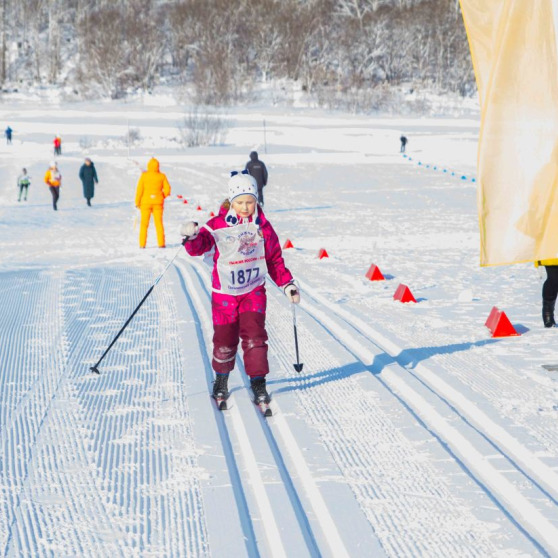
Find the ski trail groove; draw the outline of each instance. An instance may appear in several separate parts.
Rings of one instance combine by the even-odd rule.
[[[253,492],[261,517],[270,555],[281,557],[286,556],[279,534],[276,520],[271,507],[264,484],[259,471],[258,465],[247,437],[242,418],[235,405],[228,405],[232,407],[227,411],[231,416],[232,427],[236,432],[240,445],[239,449],[250,481],[248,485]],[[179,269],[186,285],[187,291],[200,322],[206,339],[209,338],[212,327],[212,323],[205,309],[201,298],[195,287],[190,274],[186,268],[180,261],[174,265]],[[211,353],[210,344],[205,342],[206,349],[209,358]],[[224,426],[228,431],[228,424]],[[242,469],[237,465],[236,469]]]
[[[436,477],[437,471],[432,469],[415,446],[410,445],[401,432],[401,428],[391,422],[376,398],[370,391],[364,391],[354,375],[370,375],[365,367],[350,360],[351,364],[341,366],[338,355],[341,344],[334,338],[324,343],[323,330],[317,335],[302,323],[301,348],[306,374],[292,374],[292,318],[282,303],[284,295],[277,290],[277,297],[270,297],[270,314],[277,318],[268,323],[270,330],[270,347],[282,364],[282,370],[289,370],[275,383],[286,385],[277,392],[294,390],[300,401],[301,411],[318,431],[322,442],[332,455],[387,555],[412,557],[422,554],[430,556],[480,556],[495,555],[496,549],[483,535],[482,526],[475,523],[469,512]],[[434,536],[424,516],[436,517],[437,529]],[[374,556],[382,554],[379,548],[373,552]]]
[[[260,556],[257,546],[252,520],[242,483],[238,465],[229,433],[221,411],[213,408],[218,428],[219,436],[231,481],[236,505],[240,516],[240,521],[248,555],[252,557]],[[198,316],[196,304],[202,304],[191,281],[186,282],[185,274],[181,273],[178,262],[174,265],[183,292],[193,316]],[[204,363],[207,387],[210,388],[213,379],[213,375],[203,330],[204,326],[202,320],[196,320],[197,339],[201,348],[200,352]]]
[[[534,506],[522,492],[489,463],[487,459],[436,411],[430,403],[424,399],[404,380],[393,374],[382,374],[382,380],[395,391],[427,426],[438,435],[467,468],[473,477],[488,490],[506,512],[510,514],[521,528],[549,553],[558,553],[558,528]],[[535,482],[546,489],[541,493],[553,503],[558,484],[549,485],[548,479],[554,479],[556,474],[486,416],[469,401],[419,363],[414,371],[430,388],[435,395],[448,403],[461,420],[465,419],[472,424],[474,429],[491,441],[495,449],[530,482]],[[301,282],[302,290],[317,302],[310,302],[307,296],[301,307],[335,337],[367,367],[373,366],[376,355],[357,342],[351,332],[333,320],[323,311],[317,308],[317,303],[329,309],[383,352],[392,357],[399,367],[409,372],[397,359],[402,349],[376,332],[361,320],[339,308]],[[420,365],[421,372],[416,371]],[[527,469],[528,475],[522,468]],[[486,420],[485,425],[480,422]]]
[[[397,361],[412,374],[418,377],[442,398],[446,400],[483,433],[496,447],[503,447],[502,453],[506,453],[537,481],[558,505],[558,474],[529,451],[504,429],[495,423],[473,403],[420,362],[411,370],[406,367],[407,362],[402,362],[398,355],[403,351],[403,347],[387,339],[357,317],[350,314],[332,303],[305,285],[304,290],[321,305],[330,309],[345,322],[371,341],[376,346]]]
[[[274,465],[279,472],[289,496],[289,501],[298,522],[298,526],[304,538],[310,556],[320,556],[325,549],[320,552],[317,546],[317,542],[303,505],[292,480],[292,475],[281,452],[280,446],[285,447],[285,443],[279,445],[275,438],[273,425],[278,422],[285,441],[296,444],[287,424],[281,416],[280,410],[276,401],[272,401],[273,419],[264,419],[259,411],[250,400],[251,416],[245,418],[249,421],[257,421],[260,425],[275,461]],[[287,446],[291,455],[296,457],[292,461],[298,465],[296,472],[302,482],[312,504],[312,511],[316,516],[328,547],[328,555],[344,557],[349,555],[346,550],[335,525],[308,470],[301,466],[302,457],[294,447]],[[204,298],[208,300],[209,294],[203,285],[208,278],[206,271],[200,263],[190,261],[186,263],[178,262],[177,265],[186,281],[190,295],[197,301],[197,313],[203,323],[207,339],[211,339],[212,325],[209,313],[194,286],[187,267],[191,268],[196,275],[199,283],[205,291]],[[265,487],[262,483],[258,465],[253,454],[250,443],[246,442],[246,446],[242,447],[243,460],[250,459],[249,472],[252,488],[258,485],[265,495]],[[234,403],[228,412],[226,423],[232,422],[232,428],[238,432],[238,439],[248,440],[239,406]],[[273,517],[274,528],[266,532],[269,544],[280,535],[281,522],[278,517]],[[279,513],[266,496],[264,500],[257,500],[261,513]],[[242,375],[244,387],[248,389],[249,383],[239,358],[237,358],[237,367]],[[282,544],[280,548],[281,555],[286,555]],[[211,345],[208,341],[205,345],[210,353]],[[234,399],[241,397],[235,393]]]

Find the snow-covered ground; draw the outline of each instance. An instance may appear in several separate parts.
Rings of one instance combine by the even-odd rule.
[[[227,145],[186,150],[178,145],[180,108],[118,104],[57,107],[16,103],[0,105],[1,122],[14,128],[14,145],[0,145],[0,554],[8,556],[437,556],[558,556],[558,374],[540,366],[558,362],[555,331],[542,328],[539,272],[529,265],[480,269],[474,171],[478,125],[475,120],[371,118],[277,109],[231,111]],[[292,315],[284,296],[270,284],[268,321],[274,417],[264,420],[250,401],[241,361],[233,375],[230,411],[218,413],[208,396],[212,380],[208,268],[182,252],[100,367],[100,377],[88,372],[179,246],[178,225],[187,220],[204,221],[225,196],[228,170],[242,167],[255,147],[271,171],[265,210],[283,242],[289,237],[296,248],[284,251],[287,264],[300,281],[304,300],[298,314],[302,374],[295,373]],[[151,155],[157,156],[174,190],[165,210],[167,250],[155,249],[155,233],[150,229],[147,251],[137,250],[137,216],[132,202],[139,172]],[[64,141],[59,166],[64,179],[58,213],[53,211],[43,176],[52,157],[51,141],[58,132]],[[483,325],[493,305],[504,310],[522,336],[494,340]],[[93,158],[100,177],[92,207],[86,207],[77,174],[85,156]],[[16,177],[24,165],[33,178],[28,201],[17,203]],[[398,284],[408,284],[419,303],[403,305],[392,298]],[[388,280],[372,283],[363,276],[375,262]],[[129,127],[139,129],[141,140],[129,148],[123,139]],[[401,132],[409,137],[407,158],[398,153]],[[330,259],[317,259],[319,248],[327,249]]]

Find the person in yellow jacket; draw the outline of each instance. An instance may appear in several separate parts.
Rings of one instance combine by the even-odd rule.
[[[56,162],[52,161],[50,164],[49,168],[46,172],[44,179],[44,181],[48,186],[53,198],[53,208],[56,212],[57,208],[57,204],[59,197],[59,191],[61,184],[62,177],[58,169]]]
[[[163,210],[165,198],[169,196],[171,192],[171,188],[165,174],[159,172],[159,163],[157,159],[151,158],[147,165],[147,171],[143,172],[138,182],[136,191],[135,204],[137,208],[141,210],[141,217],[139,241],[140,248],[146,248],[147,232],[151,215],[153,214],[159,248],[165,248],[165,239],[163,223]]]
[[[548,259],[546,260],[536,261],[535,266],[537,267],[541,265],[545,267],[547,275],[547,278],[543,285],[542,292],[542,315],[544,327],[549,328],[556,326],[554,315],[555,304],[558,296],[558,259]]]

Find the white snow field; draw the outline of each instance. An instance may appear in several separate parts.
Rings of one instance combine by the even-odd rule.
[[[184,149],[177,143],[180,107],[119,103],[59,106],[6,101],[0,106],[1,122],[14,128],[14,145],[0,144],[0,552],[1,556],[110,557],[158,556],[271,557],[485,557],[558,556],[558,372],[544,370],[542,364],[558,364],[557,331],[541,326],[541,274],[531,265],[480,269],[474,175],[478,126],[476,119],[392,119],[270,108],[230,111],[231,127],[224,146]],[[287,264],[301,284],[303,301],[297,312],[302,373],[295,372],[292,311],[282,293],[268,282],[272,417],[266,420],[251,402],[241,360],[231,378],[230,410],[219,413],[209,396],[212,384],[209,267],[182,251],[101,365],[100,376],[88,372],[180,245],[177,231],[181,221],[205,221],[225,197],[228,171],[242,167],[255,147],[270,170],[265,211],[284,243],[288,237],[296,248],[284,251]],[[164,209],[168,248],[159,250],[151,227],[146,251],[139,251],[134,193],[139,172],[152,154],[158,157],[173,189]],[[51,140],[59,132],[64,154],[57,159],[64,179],[57,213],[42,178],[52,157]],[[484,324],[493,305],[505,311],[522,336],[493,339]],[[86,206],[77,174],[85,156],[93,158],[100,178],[91,209]],[[17,202],[16,176],[24,165],[32,178],[28,202]],[[418,303],[401,304],[392,297],[400,282],[410,287]],[[380,267],[387,280],[372,283],[363,276],[372,262]],[[129,127],[138,129],[142,138],[129,148],[123,139]],[[401,132],[409,137],[407,158],[398,153]],[[319,248],[328,250],[329,259],[317,259]]]

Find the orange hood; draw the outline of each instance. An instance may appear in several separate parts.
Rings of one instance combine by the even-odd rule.
[[[156,158],[152,158],[148,161],[147,166],[147,171],[150,172],[159,172],[159,162]]]
[[[163,205],[165,198],[170,195],[171,189],[166,176],[159,171],[159,161],[152,157],[148,162],[147,167],[147,171],[141,174],[136,190],[136,196],[135,205],[138,207],[152,207],[158,205]]]

